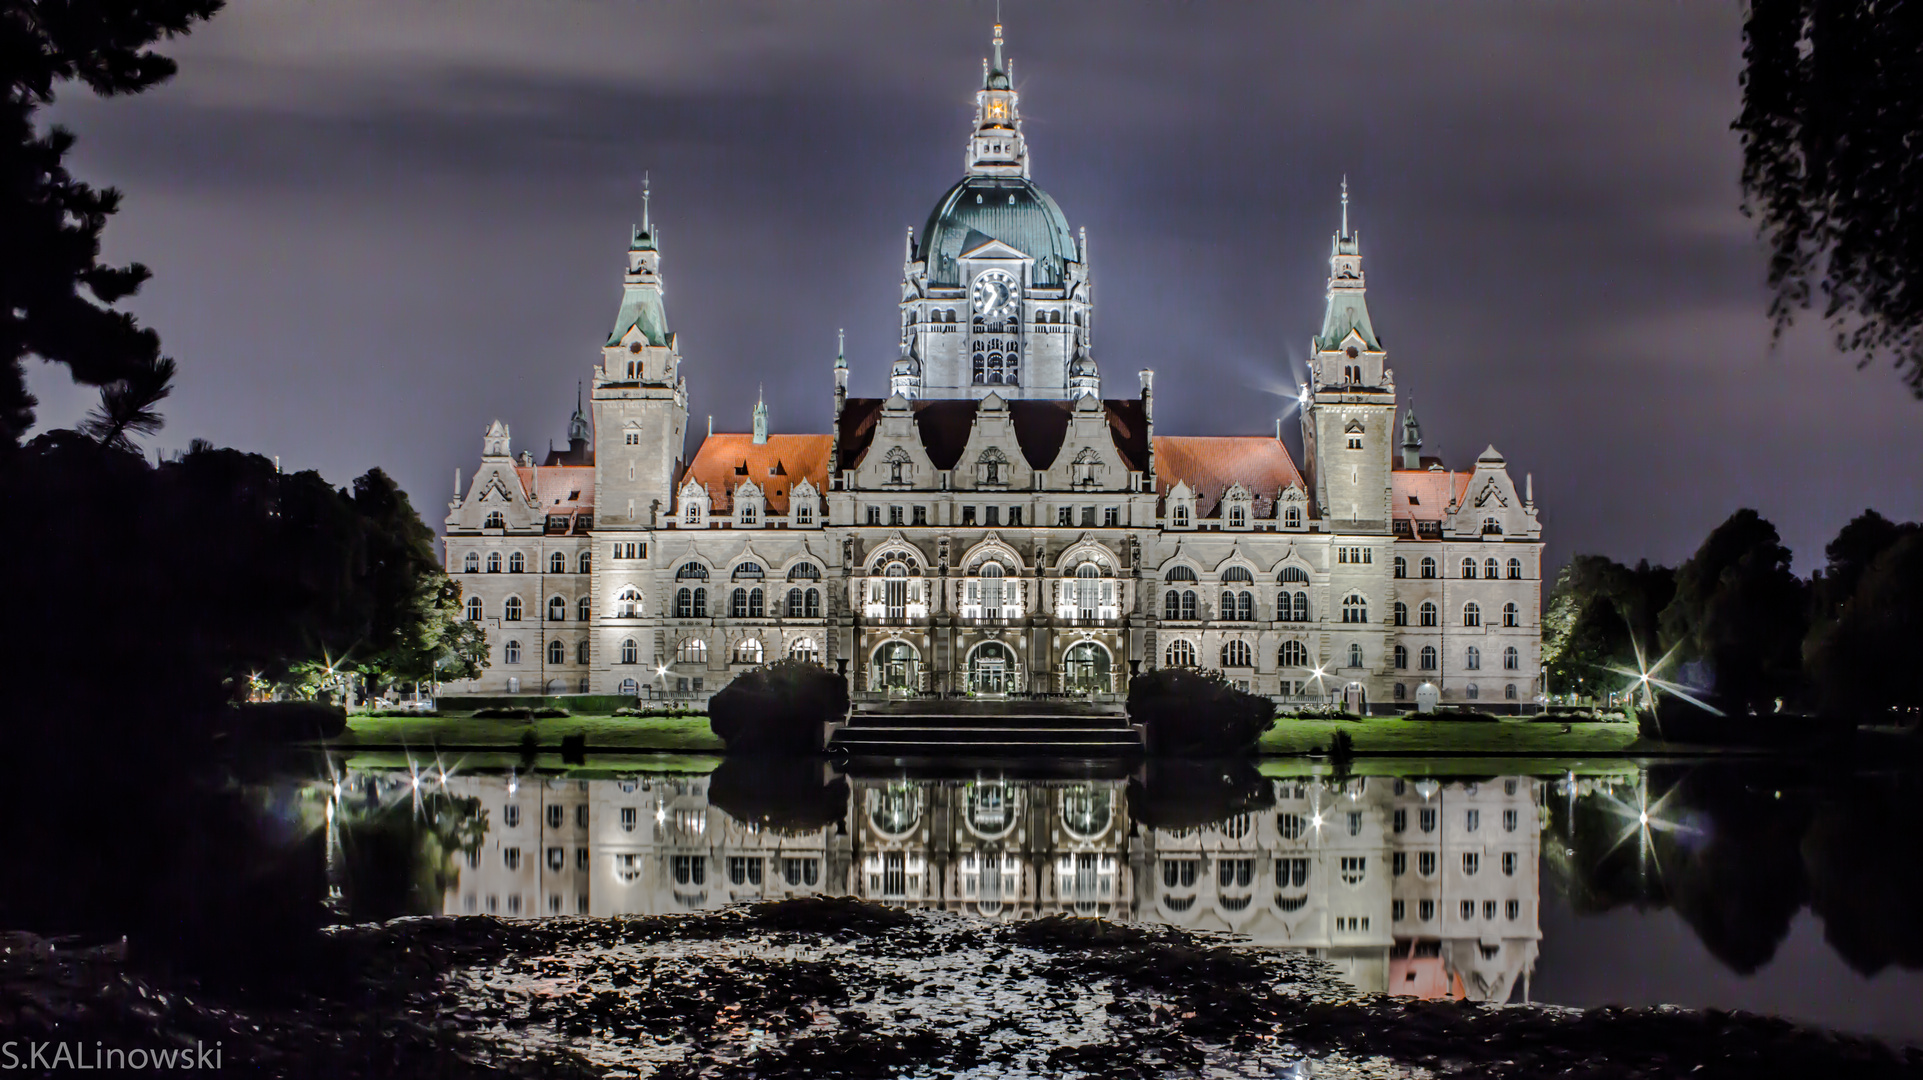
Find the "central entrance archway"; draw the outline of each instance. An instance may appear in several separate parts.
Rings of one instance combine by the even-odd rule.
[[[970,656],[968,669],[969,689],[974,693],[984,695],[1003,695],[1014,689],[1015,675],[1015,656],[1007,646],[999,642],[991,641],[979,644]]]
[[[1071,693],[1111,693],[1111,657],[1104,647],[1092,641],[1085,641],[1072,646],[1064,656],[1064,689]]]
[[[905,641],[896,640],[883,643],[875,652],[871,668],[873,688],[877,690],[907,692],[919,690],[919,656],[914,647]]]

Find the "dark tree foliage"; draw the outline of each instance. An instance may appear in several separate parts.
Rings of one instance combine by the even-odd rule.
[[[1801,644],[1808,628],[1806,588],[1789,570],[1791,555],[1771,523],[1745,508],[1717,527],[1693,556],[1677,569],[1675,598],[1662,610],[1659,620],[1663,649],[1675,648],[1684,665],[1695,665],[1711,693],[1731,712],[1772,712],[1778,699],[1793,698],[1801,688]]]
[[[1601,556],[1578,555],[1561,571],[1552,590],[1544,623],[1543,663],[1548,690],[1553,693],[1595,693],[1602,689],[1621,689],[1627,684],[1620,672],[1638,670],[1638,649],[1644,662],[1653,666],[1658,639],[1658,616],[1674,597],[1675,577],[1673,570],[1643,561],[1632,569]]]
[[[121,199],[114,189],[96,189],[71,177],[63,164],[74,137],[58,126],[42,135],[35,123],[38,110],[53,101],[60,86],[77,80],[99,95],[135,94],[173,75],[176,64],[149,48],[162,39],[180,35],[219,9],[222,0],[0,0],[0,73],[5,79],[4,100],[0,102],[0,451],[15,445],[32,423],[34,400],[24,386],[24,361],[31,356],[67,365],[74,380],[103,389],[101,404],[82,426],[84,434],[116,448],[160,426],[156,406],[170,391],[174,362],[160,355],[158,336],[112,306],[137,290],[150,272],[138,263],[117,267],[99,263],[101,231]]]
[[[1819,300],[1841,348],[1858,353],[1864,366],[1880,358],[1891,358],[1914,394],[1923,399],[1923,0],[1750,0],[1744,27],[1743,111],[1732,127],[1742,134],[1744,211],[1757,219],[1772,253],[1769,275],[1777,334]]]
[[[1894,709],[1923,710],[1923,691],[1914,675],[1917,658],[1923,655],[1923,528],[1913,523],[1896,525],[1870,511],[1851,522],[1827,547],[1829,565],[1813,584],[1815,612],[1804,648],[1804,661],[1818,707],[1826,715],[1872,721]]]
[[[107,720],[129,710],[157,709],[178,721],[172,733],[184,737],[245,690],[253,677],[277,681],[304,664],[331,662],[430,674],[459,612],[459,598],[433,557],[430,535],[390,479],[375,469],[355,482],[352,493],[336,489],[312,472],[281,474],[266,457],[197,444],[192,452],[159,466],[68,431],[40,437],[19,450],[14,468],[0,471],[0,502],[34,509],[13,518],[10,538],[29,556],[0,562],[0,591],[40,621],[0,654],[0,677],[10,689],[10,717],[25,718],[43,711]]]

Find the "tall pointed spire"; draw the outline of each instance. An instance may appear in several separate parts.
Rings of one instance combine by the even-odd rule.
[[[1349,235],[1348,210],[1349,200],[1346,173],[1342,176],[1341,187],[1341,229],[1340,236],[1346,239]]]
[[[984,62],[983,84],[977,95],[976,128],[971,138],[966,159],[968,175],[1028,176],[1028,164],[1018,107],[1018,95],[1014,92],[1009,74],[1009,65],[1003,54],[1004,39],[998,15],[992,38],[993,58]]]
[[[1339,230],[1332,240],[1327,306],[1324,325],[1316,340],[1317,347],[1325,350],[1337,348],[1352,329],[1359,334],[1365,347],[1377,352],[1382,348],[1372,325],[1367,308],[1358,234],[1351,230],[1349,219],[1349,198],[1346,174],[1341,184],[1341,213]]]
[[[836,370],[846,370],[848,366],[845,357],[845,329],[838,329],[838,340],[837,355],[835,366]]]
[[[591,428],[584,407],[582,383],[577,382],[577,407],[570,418],[568,435],[571,451],[582,449],[591,439]]]
[[[757,395],[757,402],[753,414],[753,443],[757,445],[767,444],[768,438],[768,413],[762,388],[758,386]]]

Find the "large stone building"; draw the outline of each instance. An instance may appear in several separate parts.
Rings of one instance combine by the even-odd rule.
[[[858,693],[1123,693],[1130,673],[1162,666],[1207,666],[1284,703],[1340,702],[1378,712],[1440,702],[1500,710],[1530,709],[1538,696],[1541,533],[1531,491],[1520,491],[1494,447],[1456,468],[1424,454],[1414,413],[1398,409],[1395,376],[1367,308],[1360,243],[1343,196],[1323,317],[1299,397],[1300,461],[1279,435],[1185,436],[1155,430],[1153,372],[1106,384],[1094,358],[1088,241],[1031,179],[1017,96],[1005,72],[998,26],[965,156],[965,173],[904,245],[899,345],[885,398],[851,397],[846,357],[835,358],[831,432],[771,435],[760,404],[750,433],[710,433],[686,454],[689,396],[662,295],[661,250],[649,216],[632,232],[620,308],[563,451],[515,454],[506,424],[489,425],[481,465],[446,517],[446,556],[490,642],[492,667],[456,692],[584,692],[701,698],[762,661],[796,655],[846,669]]]

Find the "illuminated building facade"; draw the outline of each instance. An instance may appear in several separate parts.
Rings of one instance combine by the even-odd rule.
[[[1206,666],[1285,704],[1342,702],[1355,711],[1396,711],[1442,703],[1499,711],[1531,710],[1538,696],[1542,534],[1530,484],[1519,489],[1493,446],[1463,469],[1424,456],[1414,413],[1398,406],[1394,372],[1367,306],[1359,236],[1350,226],[1345,185],[1322,322],[1299,398],[1300,461],[1279,435],[1183,436],[1156,432],[1152,371],[1112,398],[1094,358],[1094,297],[1087,240],[1030,177],[1028,148],[998,26],[959,180],[904,243],[898,355],[889,362],[887,398],[851,397],[846,356],[833,364],[834,427],[822,434],[770,434],[766,404],[758,404],[749,433],[707,433],[686,456],[689,398],[662,296],[659,232],[646,213],[630,239],[622,302],[563,450],[515,455],[504,423],[488,427],[481,466],[457,491],[446,520],[446,559],[489,637],[492,667],[454,692],[631,694],[700,700],[756,664],[791,655],[846,669],[857,694],[1123,694],[1131,672],[1165,666]]]

